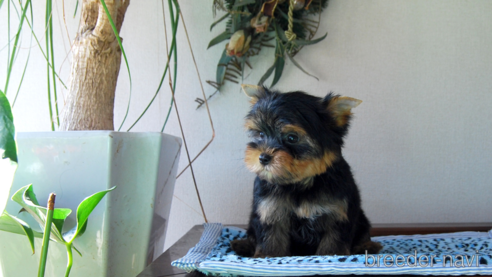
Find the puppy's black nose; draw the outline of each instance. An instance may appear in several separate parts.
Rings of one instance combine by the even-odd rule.
[[[272,158],[273,157],[265,153],[261,153],[263,154],[260,154],[259,159],[260,163],[263,165],[268,165]]]

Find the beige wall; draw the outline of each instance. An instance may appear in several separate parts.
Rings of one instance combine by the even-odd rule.
[[[364,209],[373,223],[491,222],[492,165],[492,1],[340,1],[332,0],[324,13],[318,36],[328,32],[328,36],[322,43],[304,48],[296,60],[307,70],[319,77],[320,82],[305,75],[288,63],[278,90],[303,90],[322,97],[330,91],[364,100],[354,111],[355,117],[347,139],[344,155],[351,165],[362,194]],[[242,160],[246,139],[241,122],[250,105],[236,84],[228,84],[221,95],[210,101],[210,107],[217,136],[209,148],[194,164],[195,173],[209,221],[227,223],[246,223],[251,203],[253,175],[244,168]],[[154,93],[165,64],[165,44],[160,1],[133,1],[129,8],[122,32],[131,68],[133,93],[127,128],[144,108]],[[187,43],[181,27],[178,44],[179,68],[177,99],[192,157],[196,154],[211,136],[205,109],[195,110],[194,98],[202,96]],[[36,131],[49,130],[45,92],[45,66],[37,48],[33,48],[30,68],[14,111],[18,131]],[[209,26],[213,22],[211,1],[180,1],[203,82],[215,78],[215,67],[223,49],[220,45],[206,51],[209,40],[222,31],[221,25],[209,33]],[[203,222],[189,171],[177,180],[166,248],[173,243],[192,226]],[[169,91],[166,78],[163,92],[145,117],[133,131],[159,131],[169,104]],[[129,91],[127,71],[122,67],[117,90],[116,127],[123,118]],[[252,60],[255,70],[243,82],[255,83],[271,63],[272,52],[267,51]],[[54,31],[58,39],[57,68],[61,65],[69,46],[64,29],[57,24]],[[5,84],[6,49],[0,53],[0,83]],[[36,28],[42,31],[44,8],[37,0]],[[166,132],[180,136],[174,111]],[[67,21],[70,35],[73,40],[77,22],[68,16]],[[69,60],[62,65],[62,77],[67,81]],[[5,9],[1,9],[0,26],[5,26]],[[5,44],[6,31],[1,28],[1,47]],[[180,168],[186,164],[186,154],[182,152]],[[204,84],[207,95],[215,90]],[[23,45],[28,45],[29,37],[24,35]],[[55,24],[63,20],[56,13]],[[67,14],[72,14],[73,6],[67,7]],[[17,74],[13,82],[21,77]]]

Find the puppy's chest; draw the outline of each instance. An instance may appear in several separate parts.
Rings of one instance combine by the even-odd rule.
[[[345,200],[337,199],[321,195],[317,197],[312,196],[308,199],[294,199],[289,195],[283,195],[281,196],[273,195],[262,198],[259,202],[257,213],[262,224],[271,224],[288,219],[292,217],[302,219],[307,219],[314,220],[320,216],[327,215],[334,220],[347,220],[347,204]]]

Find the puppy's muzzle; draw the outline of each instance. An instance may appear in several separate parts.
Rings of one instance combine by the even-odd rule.
[[[260,153],[259,160],[260,164],[262,164],[264,166],[268,165],[271,161],[272,160],[272,156],[268,154],[264,153],[262,153],[261,155]]]

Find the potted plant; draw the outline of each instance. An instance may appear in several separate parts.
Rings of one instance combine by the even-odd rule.
[[[74,43],[69,92],[63,114],[59,116],[57,102],[57,76],[53,54],[53,25],[51,1],[46,1],[46,48],[44,52],[47,62],[49,99],[55,99],[49,104],[53,119],[52,128],[62,132],[18,133],[19,164],[11,190],[13,192],[30,183],[35,183],[37,194],[46,197],[54,190],[57,194],[57,205],[75,210],[78,204],[88,195],[117,186],[94,210],[83,236],[76,245],[82,256],[76,255],[71,276],[135,276],[155,255],[162,252],[181,145],[179,138],[159,133],[137,133],[115,132],[113,122],[114,94],[122,56],[126,59],[119,33],[129,1],[83,0],[79,8],[81,19],[77,36]],[[29,256],[29,246],[23,242],[24,238],[15,234],[0,232],[0,265],[3,272],[14,272],[18,276],[32,276],[38,269],[28,265],[38,263],[39,255]],[[17,32],[10,41],[7,76],[3,90],[8,95],[9,85],[22,30],[32,31],[32,2],[28,0],[18,6],[19,16]],[[56,276],[64,273],[65,246],[52,244],[49,253],[47,271]],[[174,38],[176,34],[179,7],[175,1],[169,1],[169,8],[177,14],[172,16]],[[9,201],[5,209],[11,214],[17,214],[20,208]],[[70,229],[76,222],[75,218],[67,217],[66,228]],[[20,218],[31,224],[36,225],[30,218],[20,213]],[[169,52],[171,56],[176,46],[174,39]],[[10,9],[14,2],[6,1],[5,6]],[[39,197],[41,204],[47,200]],[[40,241],[34,243],[39,247]]]

